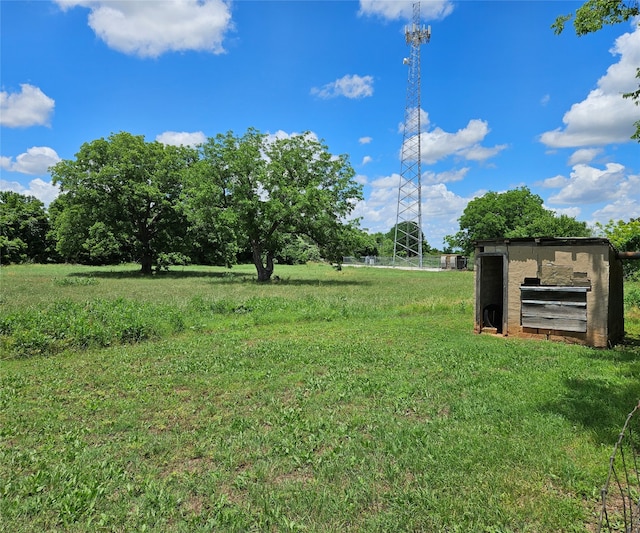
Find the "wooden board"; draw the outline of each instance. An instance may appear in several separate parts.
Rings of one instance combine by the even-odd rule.
[[[558,331],[583,332],[587,331],[586,287],[555,287],[543,286],[537,287],[522,286],[521,291],[521,326],[528,328],[548,329]]]

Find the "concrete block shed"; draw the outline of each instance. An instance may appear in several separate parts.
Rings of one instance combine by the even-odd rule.
[[[618,253],[606,238],[519,238],[476,241],[475,256],[475,332],[573,342],[596,347],[609,347],[622,340],[624,334],[623,269]]]

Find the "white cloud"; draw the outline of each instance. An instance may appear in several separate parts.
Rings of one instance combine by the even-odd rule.
[[[446,183],[455,182],[463,180],[466,175],[470,169],[469,167],[465,167],[460,169],[446,171],[439,173],[428,171],[423,174],[423,183],[430,184],[439,184]]]
[[[543,107],[547,105],[549,103],[550,99],[551,98],[549,94],[545,94],[541,99],[540,103]]]
[[[364,156],[361,165],[363,166],[373,161],[373,159],[372,157],[367,155],[368,156]]]
[[[182,146],[191,146],[193,147],[206,141],[206,136],[202,131],[192,132],[184,132],[166,131],[156,137],[156,141],[166,145]]]
[[[591,224],[598,222],[605,224],[610,220],[627,220],[640,217],[640,199],[636,198],[619,198],[612,203],[608,204],[602,208],[597,210],[592,213],[592,219]]]
[[[367,137],[362,137],[357,141],[361,144],[368,144],[372,142],[372,137],[366,136]]]
[[[409,125],[409,127],[414,127],[414,131],[417,131],[417,121],[419,118],[421,131],[424,131],[428,126],[430,122],[429,116],[427,112],[420,108],[419,109],[419,117],[416,113],[419,108],[410,108],[405,111],[405,115],[404,122],[400,122],[398,125],[398,132],[403,134],[405,129],[405,123]]]
[[[422,211],[423,229],[425,236],[430,244],[437,247],[443,246],[445,236],[456,233],[459,229],[458,219],[471,199],[484,193],[484,191],[478,191],[469,197],[462,197],[449,190],[446,185],[441,183],[435,185],[423,187],[423,200]]]
[[[574,218],[578,218],[581,213],[581,208],[577,207],[557,208],[549,207],[547,205],[543,205],[544,208],[553,211],[557,216],[564,215]]]
[[[571,166],[582,163],[586,164],[591,162],[598,155],[602,152],[602,149],[596,148],[585,149],[576,150],[570,157],[567,163]]]
[[[547,188],[560,188],[565,186],[569,181],[569,179],[561,175],[558,175],[551,178],[548,178],[540,182],[536,182],[535,185],[540,186]]]
[[[272,142],[276,140],[288,139],[297,136],[304,135],[307,139],[319,142],[319,138],[315,132],[308,132],[300,133],[296,132],[288,133],[282,130],[278,130],[274,133],[267,132],[266,137],[267,142]]]
[[[545,145],[556,148],[601,145],[629,141],[634,129],[633,123],[640,119],[640,106],[636,106],[632,100],[622,98],[623,93],[637,89],[636,69],[640,61],[640,25],[633,32],[622,35],[616,41],[611,53],[620,56],[619,61],[609,67],[605,75],[598,80],[597,88],[591,91],[583,101],[573,104],[562,120],[565,126],[542,134],[539,139]]]
[[[421,134],[421,150],[422,160],[428,164],[432,164],[449,156],[454,155],[459,156],[467,160],[482,161],[494,156],[506,148],[506,145],[497,145],[493,147],[484,147],[480,144],[488,134],[490,130],[486,121],[473,119],[468,122],[467,126],[454,133],[448,133],[438,127]],[[428,126],[428,114],[421,122]],[[406,142],[415,142],[415,139],[409,138]]]
[[[55,105],[55,101],[43,93],[40,88],[27,84],[20,84],[21,92],[11,94],[5,91],[0,92],[0,125],[8,127],[25,127],[37,125],[50,125],[50,119]]]
[[[484,161],[496,155],[508,147],[506,144],[498,145],[491,147],[484,147],[477,144],[466,149],[460,150],[459,155],[462,155],[466,160],[479,161]]]
[[[394,173],[393,175],[381,177],[371,181],[369,185],[371,189],[370,193],[366,199],[358,202],[352,214],[353,218],[362,218],[361,227],[366,228],[371,232],[381,232],[385,233],[391,229],[396,222],[397,212],[397,205],[398,187],[400,178],[399,174]]]
[[[422,193],[423,202],[422,206],[423,228],[426,237],[429,243],[437,247],[441,247],[445,235],[455,233],[458,229],[457,221],[467,204],[473,197],[483,194],[482,190],[467,198],[462,197],[449,190],[444,183],[430,184],[423,184]],[[352,216],[362,218],[361,226],[372,232],[379,232],[386,233],[395,225],[397,218],[397,204],[400,175],[395,173],[389,176],[381,177],[370,182],[371,191],[367,198],[357,204]]]
[[[411,20],[413,15],[413,1],[389,0],[360,0],[360,7],[359,14],[367,16],[377,16],[387,20],[395,20],[402,19]],[[421,3],[421,17],[426,20],[439,20],[443,19],[453,11],[453,3],[449,0],[435,0]]]
[[[232,28],[230,2],[222,0],[174,0],[154,1],[102,0],[55,0],[63,10],[78,6],[90,8],[89,25],[99,38],[103,40],[109,47],[121,52],[142,57],[157,57],[165,52],[195,50],[219,54],[224,52],[223,42],[226,32]]]
[[[400,174],[394,173],[389,176],[385,176],[374,180],[371,182],[371,186],[375,189],[381,190],[379,189],[393,188],[397,191],[400,181]]]
[[[30,181],[28,187],[26,187],[17,182],[11,182],[0,179],[0,190],[16,192],[28,196],[34,196],[43,202],[47,207],[59,194],[59,188],[50,182],[47,182],[39,178],[37,178]]]
[[[0,167],[11,172],[16,172],[24,174],[37,175],[43,175],[48,173],[48,168],[61,160],[57,153],[52,148],[46,147],[31,147],[26,152],[17,156],[14,162],[12,158],[4,156],[0,159]]]
[[[604,170],[583,164],[575,165],[568,180],[562,184],[562,189],[555,195],[547,200],[552,204],[589,204],[612,200],[620,196],[622,189],[629,178],[625,173],[625,166],[615,163],[608,163]],[[557,183],[562,183],[556,177]]]
[[[345,76],[325,85],[320,88],[315,87],[311,89],[311,94],[326,99],[342,96],[352,99],[356,99],[373,96],[373,76],[345,75]]]
[[[359,174],[355,176],[354,179],[357,183],[363,185],[363,186],[368,184],[368,180],[367,176],[360,174]]]
[[[465,198],[458,195],[447,188],[443,183],[429,186],[424,186],[422,195],[425,202],[422,209],[422,216],[440,218],[449,223],[456,222],[459,217],[471,198]]]

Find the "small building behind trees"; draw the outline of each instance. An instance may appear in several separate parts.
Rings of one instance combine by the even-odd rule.
[[[516,238],[476,241],[475,249],[475,332],[565,341],[597,347],[610,347],[624,338],[623,267],[617,252],[606,238]]]

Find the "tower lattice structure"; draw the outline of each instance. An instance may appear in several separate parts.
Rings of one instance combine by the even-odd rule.
[[[406,42],[410,47],[410,56],[403,61],[408,67],[408,76],[401,161],[400,182],[398,192],[397,215],[394,243],[394,264],[401,263],[419,267],[423,267],[423,241],[421,203],[421,61],[420,53],[421,45],[430,41],[431,28],[420,24],[420,3],[416,1],[413,5],[413,17],[412,24],[405,27]]]

